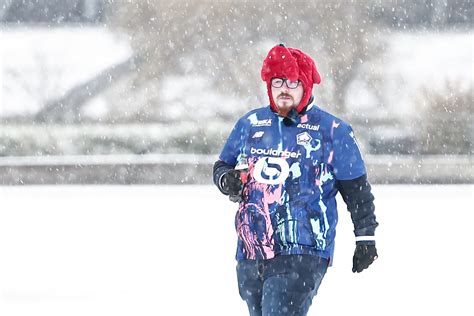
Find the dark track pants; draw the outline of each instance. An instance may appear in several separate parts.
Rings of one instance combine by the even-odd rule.
[[[247,260],[239,261],[237,265],[237,273],[240,297],[247,303],[249,310],[251,316],[306,315],[314,297],[328,268],[328,260],[323,258],[309,255],[281,255],[269,260]]]

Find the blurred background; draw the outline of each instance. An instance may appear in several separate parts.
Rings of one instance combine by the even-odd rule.
[[[210,184],[212,165],[236,120],[251,109],[268,104],[265,85],[260,78],[260,67],[269,49],[279,43],[302,49],[314,58],[322,77],[322,83],[314,89],[316,104],[352,124],[362,146],[373,183],[474,183],[473,152],[474,2],[465,0],[266,1],[224,1],[42,0],[0,0],[0,184]]]
[[[311,313],[341,315],[474,315],[471,293],[465,285],[474,285],[472,239],[474,180],[473,155],[474,0],[249,1],[239,0],[0,0],[0,316],[164,315],[246,315],[246,306],[238,296],[234,256],[236,237],[234,227],[235,206],[212,185],[212,166],[236,120],[251,109],[269,104],[265,86],[260,77],[261,63],[272,46],[281,43],[304,50],[315,59],[323,82],[314,88],[316,104],[352,124],[361,145],[376,199],[378,221],[377,242],[380,258],[367,272],[355,275],[351,271],[354,242],[351,221],[339,196],[340,217],[334,265],[326,276]]]

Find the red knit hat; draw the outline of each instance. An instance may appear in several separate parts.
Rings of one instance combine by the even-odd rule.
[[[276,77],[283,78],[287,78],[292,81],[299,80],[303,83],[304,93],[300,103],[296,108],[297,112],[301,112],[308,102],[312,94],[313,83],[319,84],[321,80],[314,61],[310,56],[295,48],[286,47],[282,44],[279,44],[271,49],[264,61],[261,71],[261,79],[267,83],[267,90],[270,101],[270,105],[275,112],[278,112],[278,107],[274,104],[271,91],[271,79]]]

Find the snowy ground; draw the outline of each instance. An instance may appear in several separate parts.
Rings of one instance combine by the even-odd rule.
[[[233,227],[234,206],[210,186],[53,186],[49,187],[0,187],[0,316],[47,315],[245,315],[246,307],[237,294],[234,257],[235,238]],[[374,186],[378,219],[381,224],[378,230],[379,258],[370,269],[360,274],[350,272],[353,247],[352,229],[349,216],[341,207],[335,261],[325,278],[309,315],[474,315],[472,300],[474,277],[473,224],[474,186]]]

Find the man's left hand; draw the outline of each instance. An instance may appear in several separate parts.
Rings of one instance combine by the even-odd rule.
[[[357,244],[356,247],[353,258],[353,267],[351,271],[359,273],[370,266],[374,260],[378,258],[377,251],[375,244]]]

